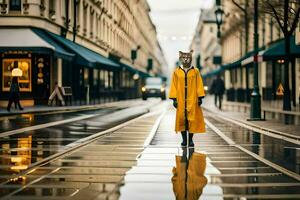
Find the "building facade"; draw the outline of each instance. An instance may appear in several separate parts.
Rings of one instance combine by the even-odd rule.
[[[221,36],[220,41],[222,48],[222,73],[224,73],[225,83],[227,94],[227,100],[231,101],[246,102],[250,102],[250,95],[254,85],[254,72],[253,68],[254,42],[253,7],[251,7],[252,1],[242,1],[241,7],[246,11],[247,15],[230,0],[224,0],[222,3],[222,8],[224,11],[224,19],[221,28]],[[259,41],[259,87],[262,100],[272,102],[272,104],[276,104],[280,107],[282,103],[281,97],[276,96],[276,92],[279,85],[284,83],[284,49],[283,34],[274,17],[273,17],[262,9],[259,9],[259,19],[258,23]],[[290,68],[290,87],[292,100],[294,105],[299,103],[300,71],[300,59],[299,32],[299,25],[296,32],[291,38],[291,46],[292,54]],[[248,8],[245,2],[249,3]]]
[[[194,50],[194,54],[195,58],[193,61],[193,65],[198,67],[200,69],[203,76],[204,84],[207,86],[211,85],[213,77],[211,73],[215,71],[220,67],[221,63],[221,47],[217,37],[217,29],[215,21],[215,17],[214,13],[215,7],[205,10],[201,10],[201,13],[199,19],[194,36],[191,43],[190,48]]]
[[[60,86],[71,86],[74,102],[82,104],[89,102],[93,103],[138,97],[143,79],[148,76],[164,76],[163,71],[165,60],[161,49],[156,37],[156,30],[149,16],[150,9],[146,0],[1,0],[0,5],[0,46],[1,76],[0,101],[4,104],[8,97],[12,69],[18,67],[23,71],[23,75],[19,79],[21,91],[21,98],[24,104],[32,105],[46,102],[56,83]]]

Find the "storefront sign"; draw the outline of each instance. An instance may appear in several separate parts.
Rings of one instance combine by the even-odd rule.
[[[276,95],[279,96],[283,96],[284,94],[284,88],[282,84],[280,83],[277,89]]]

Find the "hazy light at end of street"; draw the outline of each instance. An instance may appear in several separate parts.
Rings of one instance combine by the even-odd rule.
[[[211,8],[214,2],[213,0],[160,0],[147,0],[151,8],[151,17],[157,29],[158,39],[162,47],[165,54],[166,59],[171,70],[173,69],[174,65],[178,58],[178,50],[187,51],[191,42],[199,17],[201,9],[206,9]]]

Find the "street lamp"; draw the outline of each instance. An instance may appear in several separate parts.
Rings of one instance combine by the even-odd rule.
[[[258,0],[254,0],[254,35],[253,33],[254,37],[254,60],[253,65],[254,63],[254,86],[253,90],[251,94],[251,103],[250,120],[262,120],[261,117],[261,98],[259,90],[258,75],[258,60],[259,42],[259,38],[258,23],[259,15],[258,4]]]
[[[217,9],[215,10],[216,22],[218,28],[217,37],[220,38],[221,36],[220,28],[223,22],[223,18],[224,12],[221,8],[221,6],[220,1],[217,1]]]

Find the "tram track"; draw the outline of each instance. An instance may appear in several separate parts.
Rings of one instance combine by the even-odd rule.
[[[196,180],[200,180],[206,177],[208,181],[203,190],[199,188],[196,190],[202,192],[201,199],[287,199],[299,199],[300,195],[299,191],[300,185],[299,175],[251,152],[248,148],[252,148],[256,149],[256,144],[246,144],[242,142],[236,142],[229,136],[236,130],[230,127],[228,121],[220,120],[217,115],[210,116],[204,112],[206,126],[207,130],[205,134],[195,134],[194,139],[195,147],[192,152],[198,156],[207,158],[198,162],[197,167],[200,171],[191,171],[196,169],[195,167],[187,169],[187,174],[194,174]],[[183,170],[186,162],[183,158],[190,153],[183,153],[192,150],[185,150],[179,146],[181,139],[180,134],[175,135],[169,122],[174,120],[175,112],[169,112],[163,119],[151,143],[139,156],[137,164],[128,172],[124,179],[124,186],[120,190],[122,199],[143,199],[148,200],[157,198],[164,199],[175,199],[174,195],[184,191],[176,191],[176,184],[181,184],[184,188],[184,183],[178,182],[174,182],[175,177],[184,177]],[[206,167],[204,176],[195,175],[201,173],[203,164]],[[197,195],[192,186],[190,189],[193,194]],[[189,162],[197,162],[193,156]],[[203,184],[199,181],[199,187]],[[199,196],[194,198],[198,200]]]
[[[210,115],[206,115],[205,121],[206,125],[210,128],[216,133],[231,146],[233,146],[239,149],[244,152],[250,156],[267,165],[279,171],[288,176],[297,180],[298,181],[300,181],[300,176],[299,174],[285,168],[271,161],[260,156],[259,153],[255,153],[246,148],[245,148],[243,144],[239,144],[222,132],[222,127],[224,131],[224,126],[223,126],[219,124],[227,125],[228,119],[224,119],[224,117],[220,117],[220,115],[213,115],[213,117],[210,113]],[[257,132],[272,137],[273,135],[268,134],[264,134],[261,130]],[[237,126],[241,125],[239,124],[241,123],[233,123]],[[256,131],[258,129],[248,129],[252,131]],[[244,128],[248,128],[248,126],[240,126]],[[280,137],[274,137],[277,139],[283,139]],[[298,144],[298,142],[294,141],[294,144]],[[284,140],[289,142],[291,141],[289,140]],[[218,122],[216,123],[213,122]]]
[[[217,113],[211,110],[204,107],[203,109],[205,110],[206,114],[206,115],[211,116],[213,115],[214,117],[219,119],[244,128],[262,134],[278,139],[279,139],[298,145],[300,145],[300,136],[295,135],[282,132],[283,131],[278,131],[274,130],[261,126],[256,125],[251,123],[251,124],[238,119],[234,119],[229,116],[225,116],[220,113]]]
[[[74,163],[77,161],[84,161],[87,163],[92,162],[97,165],[103,165],[112,164],[116,161],[116,166],[123,167],[120,164],[120,157],[116,156],[98,156],[99,154],[93,151],[81,151],[81,149],[92,148],[90,149],[96,148],[108,153],[111,154],[112,147],[116,153],[120,150],[116,149],[125,149],[124,153],[128,152],[127,156],[122,159],[123,163],[129,162],[129,168],[136,160],[137,152],[142,151],[144,142],[148,137],[148,131],[142,134],[141,133],[143,127],[144,131],[146,127],[153,129],[153,125],[154,121],[150,124],[145,123],[142,125],[143,120],[148,118],[157,119],[156,115],[160,115],[161,111],[152,111],[152,112],[141,115],[103,131],[94,134],[90,136],[76,141],[70,144],[68,148],[44,159],[40,162],[38,162],[31,166],[30,169],[24,171],[14,176],[11,176],[10,179],[0,184],[0,188],[7,188],[13,180],[17,180],[21,177],[30,177],[30,175],[40,169],[47,170],[47,166],[49,171],[50,172],[42,175],[35,175],[36,177],[25,185],[4,196],[4,199],[11,199],[11,196],[27,188],[31,188],[36,183],[37,183],[51,175],[53,179],[62,175],[54,174],[61,169],[66,169],[66,167],[50,167],[49,169],[48,165],[52,165],[57,162]],[[133,145],[128,142],[127,133],[129,137],[133,134],[138,135],[141,140],[137,139],[132,139],[142,144]],[[86,159],[80,160],[80,153],[84,154]],[[72,178],[72,175],[66,175],[65,178]],[[92,169],[96,167],[90,166],[86,169]],[[112,178],[112,182],[115,183],[116,179]],[[101,157],[103,161],[97,162]],[[74,156],[72,161],[72,155],[77,154]],[[88,153],[92,156],[86,156]],[[156,125],[159,122],[155,121]],[[97,143],[104,143],[102,145]],[[80,166],[84,168],[84,165]]]

